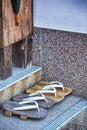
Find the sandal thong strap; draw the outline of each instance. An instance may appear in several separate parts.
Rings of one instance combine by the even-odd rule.
[[[38,111],[40,111],[38,103],[35,101],[34,100],[35,105],[31,105],[21,106],[13,108],[15,110],[23,110],[34,109],[38,109]]]
[[[20,104],[27,103],[31,103],[33,101],[45,100],[47,103],[47,98],[46,100],[45,96],[34,96],[36,97],[31,97],[23,99],[24,100],[20,102]]]
[[[51,84],[53,84],[64,85],[58,81],[53,81],[51,82],[49,83]]]
[[[57,81],[54,81],[50,82],[50,85],[43,86],[45,87],[42,89],[46,89],[55,88],[62,88],[63,92],[65,90],[63,84]]]
[[[29,95],[30,96],[34,96],[40,94],[52,93],[56,96],[54,97],[58,96],[56,94],[56,89],[51,90],[47,90],[43,89],[43,90],[36,91],[36,92]]]

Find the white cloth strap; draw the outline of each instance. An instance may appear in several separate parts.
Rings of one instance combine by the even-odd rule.
[[[38,103],[35,101],[34,100],[35,105],[29,105],[21,106],[13,108],[15,110],[23,110],[34,109],[38,109],[38,111],[40,111]]]
[[[31,103],[33,101],[45,100],[47,103],[47,98],[46,100],[45,96],[34,96],[36,97],[31,97],[23,99],[22,103],[21,101],[20,104],[27,103]]]
[[[56,96],[54,97],[58,96],[56,94],[56,89],[52,89],[54,90],[42,90],[36,91],[36,92],[29,95],[30,96],[35,96],[39,94],[42,94],[45,93],[43,94],[48,93],[52,93]]]
[[[56,88],[62,88],[63,92],[65,90],[63,84],[61,84],[61,83],[57,81],[52,81],[54,82],[50,82],[50,85],[47,85],[43,87],[43,89],[47,89]]]

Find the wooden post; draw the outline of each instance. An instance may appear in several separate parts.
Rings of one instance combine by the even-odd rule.
[[[12,56],[13,62],[13,66],[15,67],[24,68],[28,67],[26,66],[29,65],[32,60],[32,39],[30,36],[28,37],[23,40],[21,40],[21,41],[14,44],[13,44],[12,49],[13,55],[12,53],[13,58]]]
[[[31,36],[27,38],[27,66],[28,64],[29,66],[32,61],[32,43],[33,37]]]
[[[32,40],[31,36],[33,33],[33,0],[26,0],[21,1],[20,9],[19,14],[19,26],[16,26],[15,23],[15,16],[12,7],[11,0],[0,0],[0,79],[4,80],[5,79],[12,75],[12,65],[21,68],[26,68],[30,63],[32,59]]]
[[[0,79],[3,80],[11,76],[12,74],[12,45],[9,45],[9,46],[2,48],[0,48]]]
[[[16,26],[15,23],[15,15],[12,8],[11,0],[0,0],[0,47],[4,47],[15,43],[22,40],[31,35],[32,35],[33,27],[33,0],[21,0],[21,2],[19,14],[19,26]]]

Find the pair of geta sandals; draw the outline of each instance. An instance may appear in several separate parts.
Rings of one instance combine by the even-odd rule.
[[[53,106],[54,104],[59,102],[64,99],[64,97],[72,92],[72,89],[67,87],[64,87],[61,83],[57,81],[53,81],[49,83],[50,82],[43,81],[41,81],[34,86],[26,90],[26,93],[22,93],[17,95],[12,98],[14,100],[10,101],[7,101],[3,103],[3,108],[5,111],[5,115],[8,116],[12,116],[12,114],[20,115],[20,118],[23,119],[31,118],[36,119],[40,119],[46,117],[47,113],[47,109],[45,108],[49,108]]]

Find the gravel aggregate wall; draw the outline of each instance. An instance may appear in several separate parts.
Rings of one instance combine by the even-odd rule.
[[[73,89],[73,94],[82,97],[87,98],[87,34],[84,34],[71,32],[56,30],[47,29],[41,28],[34,28],[34,32],[33,47],[33,51],[32,55],[33,63],[34,64],[42,66],[43,71],[42,78],[43,79],[47,81],[57,80],[61,82],[66,86],[68,86]]]

